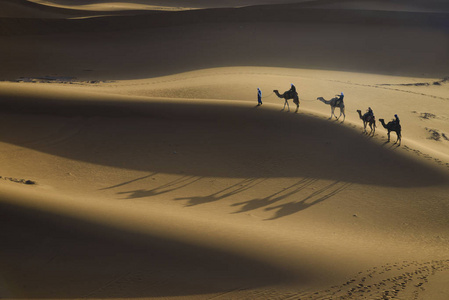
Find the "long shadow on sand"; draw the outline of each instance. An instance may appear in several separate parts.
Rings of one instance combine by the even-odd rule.
[[[256,186],[264,181],[264,179],[259,179],[249,178],[214,193],[204,196],[199,196],[183,197],[175,198],[175,200],[188,200],[187,206],[192,206],[209,203],[221,200],[233,196],[250,189]]]
[[[50,154],[100,165],[158,173],[178,174],[183,176],[245,178],[295,177],[325,179],[336,181],[386,186],[411,187],[436,185],[447,181],[447,176],[423,164],[382,146],[349,127],[302,114],[282,114],[273,109],[254,110],[251,105],[196,102],[184,102],[156,101],[148,102],[127,100],[99,101],[92,99],[84,101],[69,96],[63,101],[37,96],[0,98],[0,108],[5,112],[0,124],[6,127],[12,124],[5,133],[1,135],[0,140]],[[74,134],[71,128],[74,118],[79,129]]]
[[[106,226],[68,216],[62,216],[52,213],[18,206],[0,201],[0,224],[5,230],[0,231],[0,261],[2,268],[2,292],[1,296],[7,298],[38,299],[87,298],[125,298],[185,296],[213,293],[219,294],[244,288],[249,289],[293,281],[305,283],[314,275],[309,271],[295,273],[281,269],[263,261],[241,255],[141,233]]]
[[[127,197],[128,199],[139,198],[151,197],[160,195],[186,187],[202,179],[203,178],[192,176],[183,176],[170,182],[156,187],[152,189],[144,189],[129,191],[122,192],[118,192],[119,195],[128,195]]]
[[[267,196],[262,198],[258,198],[245,201],[235,202],[231,198],[240,194],[239,199],[245,198],[245,195],[240,195],[246,191],[256,189],[258,185],[266,183],[268,179],[260,178],[248,178],[235,183],[209,194],[202,196],[196,196],[180,197],[173,199],[176,201],[184,201],[186,207],[201,205],[223,200],[230,198],[230,207],[240,207],[240,209],[233,214],[243,213],[263,208],[267,211],[275,211],[274,216],[265,220],[273,220],[294,214],[326,200],[334,196],[348,188],[352,184],[338,181],[323,184],[319,179],[307,178],[302,179]],[[127,199],[144,198],[150,198],[181,189],[204,179],[204,178],[189,176],[182,176],[164,184],[157,185],[150,189],[144,189],[121,192],[118,192],[119,195],[128,194]],[[119,187],[131,182],[154,175],[152,174],[109,188]],[[274,206],[277,203],[290,199],[296,200]],[[306,188],[312,188],[308,192]]]
[[[241,206],[240,210],[234,213],[242,213],[261,208],[272,205],[277,202],[287,198],[298,193],[308,186],[319,180],[315,179],[308,179],[306,178],[290,186],[268,196],[263,198],[250,200],[236,203],[234,203],[230,206]]]
[[[268,211],[275,210],[275,215],[267,220],[273,220],[290,215],[294,214],[326,200],[339,193],[343,191],[351,185],[351,183],[333,182],[299,201],[295,201],[275,206],[271,206],[264,209]]]

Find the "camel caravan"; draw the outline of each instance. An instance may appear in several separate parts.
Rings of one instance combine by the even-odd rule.
[[[345,113],[344,94],[342,92],[329,100],[327,100],[322,97],[318,97],[317,100],[331,106],[331,113],[330,120],[334,116],[338,121],[342,115],[343,117],[343,123],[345,119]],[[376,119],[370,106],[366,113],[362,114],[361,110],[356,110],[360,118],[363,122],[363,132],[371,136],[374,136],[376,128]],[[386,124],[383,118],[378,120],[387,131],[388,138],[387,142],[390,142],[390,133],[395,132],[397,136],[397,139],[394,144],[401,145],[401,126],[397,114],[395,114],[395,118]],[[284,99],[283,111],[287,105],[288,112],[290,110],[288,100],[292,99],[294,104],[296,104],[295,114],[298,112],[300,102],[299,100],[299,96],[294,85],[292,83],[290,90],[284,92],[281,95],[278,90],[273,90],[277,97]],[[261,99],[261,92],[258,87],[258,106],[262,104]],[[341,114],[337,117],[335,113],[335,108],[339,108]],[[367,132],[367,125],[369,126],[371,132]]]

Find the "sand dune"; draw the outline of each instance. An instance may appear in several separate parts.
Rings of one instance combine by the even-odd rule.
[[[310,1],[302,0],[238,0],[222,0],[218,1],[196,0],[187,1],[171,0],[155,0],[143,1],[133,0],[132,2],[104,0],[82,0],[78,1],[68,0],[32,0],[31,2],[49,6],[58,7],[64,6],[74,8],[87,5],[97,5],[97,9],[101,11],[101,6],[105,9],[111,9],[108,7],[126,7],[127,4],[130,7],[141,7],[143,10],[146,6],[161,7],[174,7],[209,8],[238,7],[258,5],[281,4],[291,5],[293,2],[302,7],[336,8],[353,9],[362,9],[385,10],[393,11],[397,10],[408,11],[434,11],[436,12],[447,11],[449,7],[445,1],[437,0],[431,0],[427,1],[419,0],[401,0],[353,1],[329,0],[314,0]]]
[[[22,224],[42,224],[33,235],[42,250],[39,255],[25,253],[17,254],[17,261],[28,261],[9,281],[26,283],[27,288],[13,290],[21,295],[40,298],[55,297],[166,297],[172,296],[205,297],[231,291],[231,297],[265,298],[272,293],[277,296],[300,295],[311,288],[324,290],[365,269],[387,262],[402,263],[398,269],[414,270],[425,266],[425,262],[435,260],[443,273],[447,265],[445,259],[446,219],[447,172],[439,171],[433,166],[382,146],[360,134],[360,130],[338,125],[307,113],[295,114],[281,113],[279,103],[266,103],[262,110],[250,102],[156,99],[88,92],[75,88],[29,84],[9,84],[2,94],[2,139],[5,156],[4,172],[12,176],[37,181],[33,194],[5,186],[6,215]],[[28,228],[23,225],[4,235],[8,252],[21,246],[15,237]],[[39,278],[26,276],[42,259],[47,260],[48,275]],[[48,227],[60,223],[63,229],[48,236]],[[72,260],[91,266],[77,270],[69,264]],[[215,259],[224,255],[233,268],[223,266]],[[102,254],[106,259],[93,264],[88,261]],[[12,210],[11,206],[24,205],[33,209],[30,214],[21,206]],[[185,257],[186,263],[173,262],[173,257]],[[53,263],[50,257],[55,250],[60,260]],[[121,247],[111,252],[109,243],[117,243]],[[384,274],[394,276],[385,271],[374,280],[381,282]],[[73,252],[71,243],[82,243]],[[128,255],[133,255],[133,263],[129,265]],[[150,290],[140,286],[152,283]],[[55,285],[60,287],[60,293],[52,289]],[[52,235],[65,237],[62,242]],[[346,256],[352,257],[352,263],[348,264]],[[148,257],[149,249],[157,253]]]
[[[448,42],[447,32],[443,30],[447,16],[443,13],[420,13],[341,10],[337,15],[334,10],[293,8],[288,6],[280,8],[263,6],[255,8],[223,9],[163,13],[157,12],[135,16],[120,16],[82,20],[1,18],[2,42],[1,56],[11,58],[4,61],[0,75],[1,79],[15,79],[22,76],[56,75],[99,80],[134,79],[174,74],[182,72],[207,68],[233,66],[259,66],[348,71],[419,77],[441,78],[447,76]],[[21,51],[10,51],[17,46]],[[53,34],[58,34],[58,39],[54,38]]]
[[[447,299],[449,274],[448,240],[449,144],[448,59],[447,4],[442,1],[229,1],[3,1],[0,5],[0,80],[0,224],[0,297],[11,299],[139,298],[153,299]],[[371,106],[377,119],[390,120],[396,112],[400,117],[404,135],[400,146],[387,140],[387,131],[378,123],[374,136],[362,133],[362,122],[355,110],[365,111]],[[344,122],[329,119],[330,107],[315,99],[320,96],[328,99],[341,92],[345,92],[346,116]],[[273,94],[273,90],[285,91],[294,82],[301,100],[298,114],[292,102],[289,111],[283,108],[284,102]],[[256,87],[263,90],[263,106],[256,106]]]
[[[30,18],[58,19],[71,18],[93,16],[97,16],[102,14],[106,14],[99,11],[91,11],[74,9],[60,6],[48,5],[41,5],[44,3],[30,1],[26,0],[4,0],[0,5],[0,17],[3,18],[19,18],[17,19]],[[134,13],[136,12],[134,9]]]
[[[231,252],[204,245],[193,244],[180,238],[172,239],[166,227],[163,235],[157,232],[154,219],[150,232],[125,229],[129,222],[119,227],[98,223],[98,215],[95,220],[86,220],[72,217],[59,211],[57,214],[50,212],[51,206],[43,210],[2,203],[2,224],[17,229],[16,239],[11,233],[1,235],[8,241],[8,246],[3,248],[3,254],[9,258],[2,268],[7,275],[6,282],[6,292],[15,293],[10,295],[35,298],[124,297],[188,296],[212,293],[222,293],[244,285],[252,288],[294,280],[308,281],[297,273],[285,270],[255,257]],[[108,203],[102,203],[101,207],[87,205],[91,213],[113,216],[118,220],[123,214],[109,207]],[[40,205],[49,201],[34,195],[30,202],[41,200]],[[19,271],[16,267],[25,260],[26,264]],[[184,234],[193,235],[185,229]],[[17,199],[17,191],[13,196]]]
[[[296,176],[318,178],[387,186],[404,186],[413,187],[444,183],[444,177],[430,170],[426,171],[420,164],[372,143],[358,131],[345,127],[340,127],[306,115],[279,115],[275,109],[258,111],[252,103],[189,101],[175,101],[161,100],[145,101],[139,98],[105,96],[97,94],[80,93],[76,94],[45,93],[36,96],[37,89],[32,88],[33,96],[20,97],[25,87],[2,99],[2,111],[26,113],[35,115],[34,131],[29,138],[29,132],[22,137],[15,133],[10,142],[6,135],[2,141],[12,144],[17,139],[26,141],[32,137],[38,141],[39,131],[46,136],[56,124],[50,121],[52,115],[72,118],[78,129],[73,128],[75,137],[63,143],[64,149],[60,150],[56,146],[50,149],[55,156],[77,155],[69,158],[77,161],[90,160],[95,164],[118,165],[130,169],[142,167],[146,172],[149,163],[153,172],[177,174],[185,173],[196,176],[251,178],[258,177],[292,177]],[[164,144],[166,137],[170,137],[169,143],[181,153],[186,151],[188,155],[177,155],[176,159],[170,159],[170,151],[164,147],[158,150],[153,145]],[[91,155],[90,150],[101,145],[104,150],[114,149],[113,153],[120,156],[108,158],[105,151],[102,156]],[[128,124],[113,124],[104,119],[100,121],[89,120],[96,117],[104,118],[122,116]],[[370,170],[379,168],[379,172],[359,173],[353,171],[353,164]],[[217,154],[223,151],[230,160],[217,161]],[[77,145],[82,145],[86,152],[76,153]],[[33,148],[40,152],[45,150],[37,148],[41,143],[37,142]],[[83,134],[85,127],[90,128],[88,137]],[[136,148],[144,150],[140,158],[136,152]],[[328,170],[324,174],[320,166],[328,166]],[[251,140],[250,149],[244,141]],[[245,161],[252,166],[241,167]],[[4,120],[5,127],[12,120]],[[130,157],[130,161],[125,162],[123,157]],[[149,154],[143,149],[152,149]],[[167,159],[157,161],[165,155]],[[38,115],[43,114],[42,122]],[[255,165],[251,163],[256,156]],[[42,142],[43,147],[49,146]]]

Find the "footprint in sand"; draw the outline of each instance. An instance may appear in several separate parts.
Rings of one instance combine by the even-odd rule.
[[[404,261],[401,263],[388,264],[364,271],[360,272],[353,278],[340,285],[335,285],[327,289],[317,292],[301,294],[302,298],[317,299],[328,299],[332,298],[345,299],[393,299],[397,298],[410,299],[418,299],[421,292],[425,290],[425,286],[433,275],[443,271],[449,270],[449,260],[441,260],[439,261],[430,261],[421,263],[417,261]]]

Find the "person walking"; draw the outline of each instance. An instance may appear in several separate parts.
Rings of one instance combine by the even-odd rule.
[[[257,97],[258,101],[258,105],[257,106],[263,105],[262,104],[262,93],[260,89],[258,88],[257,87],[258,92]]]

